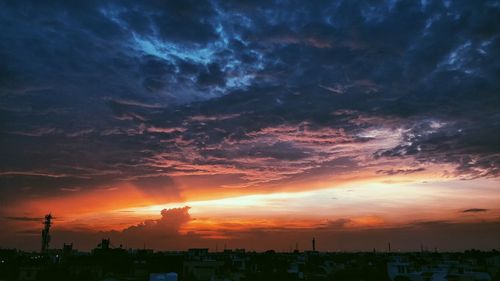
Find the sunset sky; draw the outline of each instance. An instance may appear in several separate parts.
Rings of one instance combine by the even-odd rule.
[[[73,242],[76,249],[90,250],[103,238],[111,238],[113,244],[131,248],[145,246],[159,250],[182,250],[193,247],[288,251],[298,245],[300,250],[310,250],[310,239],[316,237],[318,251],[386,250],[389,241],[394,250],[419,250],[422,245],[431,250],[500,249],[500,1],[345,1],[203,1],[199,0],[103,1],[0,1],[0,247],[39,250],[43,215],[50,212],[55,216],[51,247]]]

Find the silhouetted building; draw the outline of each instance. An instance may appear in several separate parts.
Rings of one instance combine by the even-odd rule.
[[[72,243],[68,244],[64,243],[63,246],[63,255],[65,256],[69,256],[73,254],[73,245]]]
[[[188,249],[188,258],[192,260],[201,260],[205,259],[208,255],[208,249],[206,248],[190,248],[192,249]]]
[[[107,239],[102,239],[100,244],[98,244],[98,248],[100,248],[102,250],[109,250],[110,248],[110,240],[109,238]]]

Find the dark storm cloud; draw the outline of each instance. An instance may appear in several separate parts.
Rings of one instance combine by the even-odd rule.
[[[425,162],[431,161],[453,163],[457,165],[456,172],[457,175],[463,175],[469,178],[474,178],[488,176],[498,176],[500,164],[500,157],[498,153],[500,149],[499,143],[495,140],[500,136],[500,127],[497,119],[499,114],[489,116],[470,116],[476,120],[458,118],[441,124],[430,122],[423,122],[408,129],[404,136],[405,141],[401,144],[389,150],[379,152],[378,155],[393,157],[398,156],[414,156],[418,161]]]
[[[419,168],[403,169],[397,169],[383,170],[379,170],[375,173],[389,175],[405,174],[403,175],[425,171],[425,168],[421,168],[423,167]]]
[[[470,208],[472,209],[468,209],[461,211],[464,213],[478,213],[490,211],[488,209],[478,208]]]
[[[498,1],[292,1],[246,1],[230,2],[208,1],[78,1],[0,1],[0,178],[2,198],[16,199],[19,189],[29,189],[32,196],[50,196],[63,190],[76,192],[129,180],[153,194],[164,189],[176,191],[172,176],[233,174],[239,177],[238,186],[288,180],[303,176],[360,169],[371,159],[412,159],[424,163],[449,163],[457,166],[454,174],[468,178],[499,175],[500,98],[499,93],[500,8]],[[392,145],[383,132],[402,131],[398,144]],[[403,169],[381,172],[387,174],[405,174],[416,171]],[[365,145],[378,148],[377,152],[361,148]]]
[[[5,217],[5,219],[9,220],[18,221],[35,222],[42,222],[42,218],[40,217]]]

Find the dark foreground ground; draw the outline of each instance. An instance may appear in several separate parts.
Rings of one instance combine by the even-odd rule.
[[[150,280],[154,281],[177,280],[324,280],[450,280],[458,281],[481,280],[500,280],[500,253],[496,251],[483,252],[473,250],[460,253],[442,253],[430,252],[408,253],[327,253],[311,251],[307,252],[279,253],[268,251],[263,253],[247,252],[241,249],[212,253],[205,249],[191,249],[185,252],[155,252],[147,249],[133,250],[106,248],[95,249],[90,253],[76,252],[70,246],[62,250],[51,250],[44,254],[22,252],[9,249],[0,249],[0,280],[45,280],[56,281],[131,280]]]

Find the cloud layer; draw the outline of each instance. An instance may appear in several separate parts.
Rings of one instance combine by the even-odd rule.
[[[430,165],[440,167],[441,176],[464,179],[493,178],[500,176],[500,79],[500,1],[236,1],[82,1],[71,3],[64,1],[16,1],[0,0],[0,160],[0,213],[22,201],[51,199],[120,188],[125,184],[159,200],[181,198],[184,193],[215,194],[229,190],[272,190],[326,178],[361,177],[396,177],[428,172]]]

